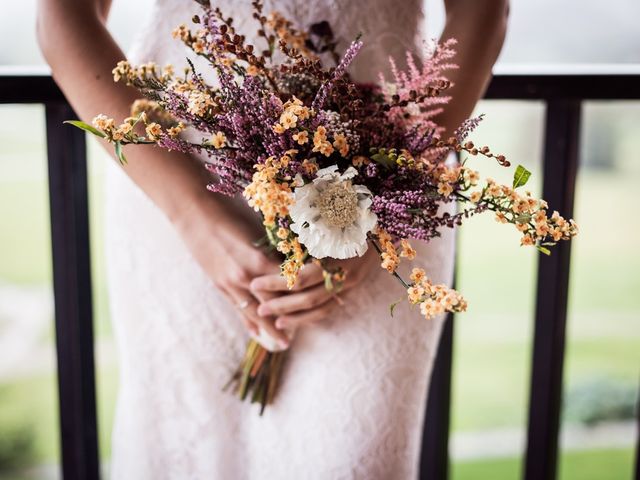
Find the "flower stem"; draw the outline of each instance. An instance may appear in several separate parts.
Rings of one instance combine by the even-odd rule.
[[[392,274],[402,285],[405,289],[411,288],[410,287],[410,285],[394,270]],[[371,239],[371,242],[378,253],[380,256],[383,253],[379,246],[376,242],[375,240]]]

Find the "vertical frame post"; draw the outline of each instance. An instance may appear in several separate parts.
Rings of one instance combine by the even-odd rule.
[[[447,480],[449,472],[449,451],[448,447],[450,426],[450,414],[453,344],[454,315],[447,314],[443,328],[436,358],[432,373],[426,409],[420,464],[420,480]]]
[[[77,118],[70,106],[65,103],[46,104],[46,118],[53,270],[59,402],[59,413],[63,479],[68,480],[90,480],[99,478],[99,467],[93,346],[92,308],[87,185],[86,145],[85,134],[76,128],[62,124],[65,120]]]
[[[636,406],[636,413],[637,417],[636,430],[637,436],[636,440],[635,461],[635,473],[632,478],[636,480],[640,480],[640,390],[639,388],[637,401]]]
[[[562,242],[554,248],[551,256],[539,255],[532,367],[529,407],[528,438],[525,467],[525,480],[552,480],[556,478],[565,341],[571,242]],[[580,100],[551,99],[547,106],[544,157],[543,198],[548,201],[550,209],[558,210],[568,217],[572,217],[578,161],[581,107]]]

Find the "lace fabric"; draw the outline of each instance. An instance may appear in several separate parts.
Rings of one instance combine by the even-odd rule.
[[[291,349],[276,402],[260,418],[256,405],[241,402],[222,388],[242,357],[248,338],[235,309],[213,285],[191,255],[166,217],[113,162],[107,173],[107,257],[111,308],[120,361],[120,384],[113,438],[111,473],[113,479],[411,479],[416,477],[427,388],[443,320],[425,321],[416,309],[402,303],[390,317],[389,305],[404,294],[399,284],[380,268],[363,285],[344,294],[345,304],[323,323],[299,330]],[[379,70],[385,70],[388,55],[401,56],[416,43],[422,24],[421,2],[410,0],[401,5],[390,0],[364,2],[284,0],[266,3],[265,11],[278,10],[304,25],[328,19],[345,46],[359,32],[363,32],[366,46],[351,70],[358,81],[375,81]],[[152,61],[182,65],[187,52],[169,33],[179,22],[188,24],[197,4],[188,0],[158,0],[128,57],[133,62]],[[435,281],[450,283],[453,273],[454,233],[446,230],[442,237],[428,244],[416,244],[419,256],[415,266],[423,266]],[[223,10],[234,17],[236,28],[250,39],[253,29],[249,0],[223,3]],[[232,207],[248,222],[253,217],[240,199]]]

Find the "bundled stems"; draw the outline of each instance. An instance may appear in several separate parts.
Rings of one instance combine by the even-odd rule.
[[[222,390],[226,390],[233,384],[237,384],[236,393],[243,402],[249,396],[251,403],[260,403],[260,415],[262,415],[267,405],[273,403],[278,386],[282,368],[287,352],[272,352],[266,349],[255,340],[250,339],[243,359],[239,367]]]

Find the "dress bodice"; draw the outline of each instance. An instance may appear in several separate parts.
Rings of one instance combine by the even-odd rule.
[[[338,41],[338,52],[343,52],[354,38],[361,32],[364,45],[350,69],[355,80],[365,82],[376,81],[380,71],[388,72],[388,57],[393,56],[401,66],[408,50],[418,53],[424,34],[423,0],[369,0],[365,1],[343,0],[265,0],[264,13],[279,12],[294,22],[298,28],[307,29],[311,24],[325,20],[329,22]],[[199,5],[194,0],[157,0],[145,26],[141,29],[129,57],[134,63],[152,60],[159,64],[170,63],[177,67],[184,65],[187,51],[181,42],[171,37],[171,31],[179,24],[193,25],[191,21],[192,16],[199,11]],[[212,6],[219,6],[225,15],[234,17],[234,25],[238,32],[246,36],[249,41],[259,47],[262,40],[257,37],[258,24],[252,17],[251,0],[237,0],[227,2],[212,0]]]
[[[422,0],[328,0],[264,0],[263,13],[279,12],[294,23],[295,28],[306,29],[312,24],[325,20],[329,22],[338,43],[337,52],[341,55],[360,32],[364,44],[349,71],[356,82],[376,82],[380,73],[389,74],[389,57],[393,56],[398,66],[402,67],[408,50],[418,53],[423,39],[424,14]],[[172,37],[171,32],[182,23],[195,30],[198,26],[192,23],[192,17],[202,10],[195,0],[156,0],[128,55],[128,59],[135,64],[152,61],[159,65],[172,64],[178,72],[187,65],[186,58],[191,58],[198,72],[213,86],[216,80],[213,70],[203,58],[195,56],[181,41]],[[231,1],[211,0],[212,7],[218,6],[226,17],[232,17],[234,26],[237,32],[246,36],[247,41],[260,50],[264,48],[264,39],[257,37],[258,22],[252,18],[251,0],[237,0]],[[219,200],[236,212],[238,216],[262,234],[261,222],[255,212],[246,205],[246,201],[239,197],[229,198],[223,197]],[[200,137],[194,132],[190,132],[195,142]],[[331,65],[331,59],[326,59],[325,65]],[[207,161],[206,155],[202,155],[200,160]]]

